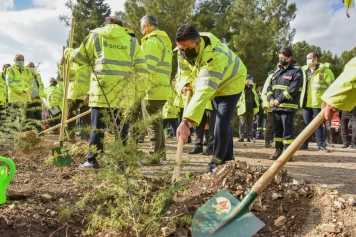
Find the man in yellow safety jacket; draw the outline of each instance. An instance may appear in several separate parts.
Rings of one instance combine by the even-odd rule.
[[[170,80],[172,68],[172,44],[166,32],[159,30],[157,21],[152,15],[146,15],[141,18],[141,32],[144,36],[141,40],[141,47],[144,53],[149,74],[150,85],[147,90],[146,96],[142,102],[142,112],[144,119],[148,119],[152,115],[156,114],[162,110],[164,105],[169,98],[170,90]],[[162,118],[158,117],[148,129],[148,132],[150,140],[150,147],[149,154],[156,154],[157,158],[148,158],[148,164],[158,164],[160,159],[166,159],[165,148],[165,141]]]
[[[333,83],[334,79],[334,75],[330,68],[328,63],[319,63],[319,57],[317,52],[310,52],[307,56],[307,64],[302,67],[304,74],[303,88],[301,96],[300,105],[302,109],[303,116],[305,128],[312,120],[321,110],[321,106],[322,102],[321,97],[326,90]],[[316,129],[316,135],[318,150],[325,152],[330,152],[324,145],[324,133],[322,124]],[[307,150],[308,148],[309,139],[308,138],[300,148],[300,150]]]
[[[237,104],[237,114],[239,117],[240,124],[239,125],[239,138],[238,142],[243,142],[244,140],[245,128],[247,132],[247,142],[251,142],[251,140],[254,140],[253,133],[253,120],[254,116],[259,110],[259,101],[258,96],[256,90],[256,85],[253,83],[254,77],[249,74],[247,74],[245,87]]]
[[[25,66],[24,61],[24,56],[21,54],[16,54],[14,59],[14,63],[11,67],[7,68],[6,75],[6,81],[8,92],[9,112],[10,110],[14,111],[23,108],[26,112],[26,118],[30,117],[29,110],[26,109],[28,105],[31,101],[31,97],[33,81],[33,76],[29,69]],[[21,121],[22,123],[21,125],[23,130],[29,130],[33,127],[28,127],[26,121]],[[9,115],[14,121],[13,113],[9,113],[8,117]]]
[[[73,50],[65,50],[65,58],[80,65],[87,65],[94,61],[94,71],[91,75],[88,95],[89,97],[89,105],[92,109],[91,116],[91,122],[92,130],[90,135],[89,146],[96,146],[97,150],[103,152],[103,142],[104,134],[102,130],[106,128],[106,124],[102,119],[104,114],[109,108],[113,109],[117,116],[116,123],[118,126],[122,119],[123,110],[128,109],[135,104],[135,100],[139,100],[143,97],[146,86],[147,74],[147,66],[141,49],[131,30],[122,27],[123,24],[121,20],[115,16],[106,17],[105,26],[92,30],[84,40],[80,47]],[[79,166],[81,168],[99,168],[99,164],[96,159],[98,154],[89,151],[87,157],[87,161]],[[124,145],[126,140],[128,131],[128,122],[123,125],[121,132],[121,138]]]
[[[181,136],[185,144],[190,134],[190,127],[200,123],[207,104],[209,100],[213,100],[213,109],[216,113],[215,129],[214,135],[215,139],[213,153],[213,159],[209,164],[208,171],[212,171],[217,165],[233,159],[233,136],[230,122],[234,113],[237,102],[245,85],[247,71],[242,61],[224,44],[215,36],[210,33],[199,33],[193,25],[185,24],[178,29],[175,40],[179,51],[179,57],[183,57],[184,59],[180,66],[184,71],[183,67],[189,67],[191,71],[197,71],[197,75],[196,84],[193,95],[188,106],[185,110],[183,115],[183,119],[177,130],[177,137]],[[183,94],[192,89],[187,83],[181,90]]]

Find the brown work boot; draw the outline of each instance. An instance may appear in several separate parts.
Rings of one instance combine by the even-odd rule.
[[[270,157],[271,160],[275,160],[278,159],[281,154],[282,154],[283,150],[281,149],[279,149],[277,148],[275,153],[271,156]]]

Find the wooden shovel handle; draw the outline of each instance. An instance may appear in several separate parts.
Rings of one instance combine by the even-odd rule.
[[[324,120],[325,109],[323,109],[311,122],[296,138],[281,155],[272,165],[261,177],[254,185],[252,188],[252,190],[259,194],[265,189],[275,176],[283,167],[289,160],[292,156],[300,147],[315,131],[322,123]]]
[[[65,121],[67,120],[68,114],[68,88],[70,72],[70,67],[69,62],[66,62],[64,66],[64,73],[63,77],[64,88],[63,93],[62,112],[61,122],[60,133],[60,142],[62,142],[64,141],[64,137]],[[71,25],[71,30],[70,34],[69,47],[71,48],[73,47],[74,29],[75,20],[76,19],[72,18]],[[64,49],[63,51],[63,57],[64,55]]]
[[[180,135],[178,139],[178,143],[176,155],[176,166],[175,166],[172,178],[172,183],[176,182],[178,181],[180,177],[181,165],[183,149],[184,143],[183,144],[183,140]],[[186,95],[186,99],[184,107],[185,110],[187,108],[190,100],[191,95],[191,91],[187,91]]]

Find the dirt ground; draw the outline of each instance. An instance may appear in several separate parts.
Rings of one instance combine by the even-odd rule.
[[[263,228],[256,233],[254,237],[279,236],[290,237],[309,236],[325,237],[338,236],[356,236],[356,171],[355,156],[356,150],[350,149],[342,149],[340,144],[330,148],[331,153],[324,153],[317,150],[316,144],[311,143],[308,151],[298,151],[293,157],[294,162],[288,162],[283,171],[264,191],[251,207],[254,214],[266,224]],[[85,159],[74,159],[71,167],[59,169],[45,162],[57,137],[53,135],[49,135],[37,145],[33,151],[20,155],[16,155],[9,149],[0,149],[0,155],[12,158],[17,166],[17,172],[7,190],[8,197],[6,203],[0,206],[0,237],[27,236],[35,237],[44,236],[85,236],[86,227],[83,213],[77,213],[69,219],[61,220],[58,215],[60,207],[64,205],[74,204],[88,190],[73,184],[73,177],[77,174],[81,179],[87,177],[90,171],[78,169],[77,165]],[[166,214],[167,218],[185,215],[193,216],[197,209],[203,205],[221,189],[226,189],[236,198],[241,200],[254,183],[267,169],[274,162],[267,158],[274,153],[274,148],[265,149],[263,141],[238,143],[235,138],[234,147],[235,161],[218,167],[214,172],[209,174],[205,173],[210,157],[199,155],[188,155],[187,152],[193,148],[194,144],[187,144],[184,148],[183,160],[187,163],[182,169],[181,177],[188,173],[196,176],[194,182],[189,188],[189,195],[178,194],[177,202],[171,206]],[[177,144],[176,140],[167,140],[167,161],[163,161],[161,166],[142,167],[142,172],[148,176],[152,176],[158,171],[167,169],[174,163]],[[162,222],[162,236],[191,236],[190,226],[178,226],[174,229],[166,228]],[[145,150],[150,146],[146,139],[146,143],[140,144],[140,149]],[[94,236],[104,236],[102,232]]]

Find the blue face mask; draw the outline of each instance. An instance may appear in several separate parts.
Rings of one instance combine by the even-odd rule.
[[[17,61],[16,64],[21,67],[25,66],[24,65],[24,61]]]

